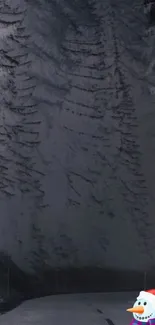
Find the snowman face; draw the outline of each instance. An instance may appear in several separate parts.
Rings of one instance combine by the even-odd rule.
[[[142,322],[146,322],[150,319],[154,318],[155,314],[155,311],[151,303],[152,302],[147,301],[143,299],[138,299],[135,303],[133,307],[133,308],[138,307],[143,307],[144,312],[140,313],[133,312],[133,315],[135,319]]]

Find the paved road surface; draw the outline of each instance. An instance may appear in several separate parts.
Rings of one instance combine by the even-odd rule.
[[[126,312],[126,309],[132,305],[137,295],[136,293],[110,293],[104,294],[100,293],[92,294],[77,294],[50,296],[42,298],[30,300],[23,303],[15,309],[5,314],[0,316],[0,324],[5,325],[68,325],[129,325],[132,316]]]

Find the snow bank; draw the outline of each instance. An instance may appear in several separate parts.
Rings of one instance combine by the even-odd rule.
[[[0,315],[0,320],[1,324],[6,325],[15,325],[20,324],[25,325],[29,324],[46,325],[56,324],[63,325],[102,325],[119,325],[128,325],[131,319],[131,314],[126,313],[126,309],[132,305],[138,293],[94,293],[92,294],[76,294],[64,295],[50,296],[42,298],[30,300],[23,303],[20,306],[4,315]]]

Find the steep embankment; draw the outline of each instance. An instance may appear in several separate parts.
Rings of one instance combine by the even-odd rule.
[[[133,7],[130,1],[123,2],[119,1],[117,7],[113,1],[69,1],[28,1],[1,6],[1,23],[5,31],[1,44],[2,62],[3,84],[1,127],[1,193],[0,246],[2,251],[6,250],[16,264],[25,271],[48,272],[54,268],[102,268],[134,270],[149,270],[154,264],[154,239],[155,229],[154,220],[153,181],[154,177],[152,165],[148,164],[147,157],[151,157],[153,138],[147,136],[150,121],[142,122],[146,115],[145,102],[152,109],[153,105],[142,77],[146,62],[143,56],[146,43],[142,38],[144,25],[143,17],[138,7]]]

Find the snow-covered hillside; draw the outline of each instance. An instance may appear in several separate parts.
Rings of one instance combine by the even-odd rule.
[[[129,269],[146,270],[154,266],[155,259],[154,244],[155,240],[154,197],[155,190],[154,151],[154,98],[149,91],[149,84],[153,85],[152,76],[147,76],[148,63],[152,54],[148,52],[150,38],[146,37],[146,24],[140,1],[118,0],[117,7],[114,0],[84,0],[22,1],[18,2],[6,0],[0,3],[0,16],[1,32],[0,36],[1,62],[1,75],[0,166],[1,175],[0,196],[0,250],[7,252],[18,266],[27,271],[52,267],[74,267],[93,266]]]

